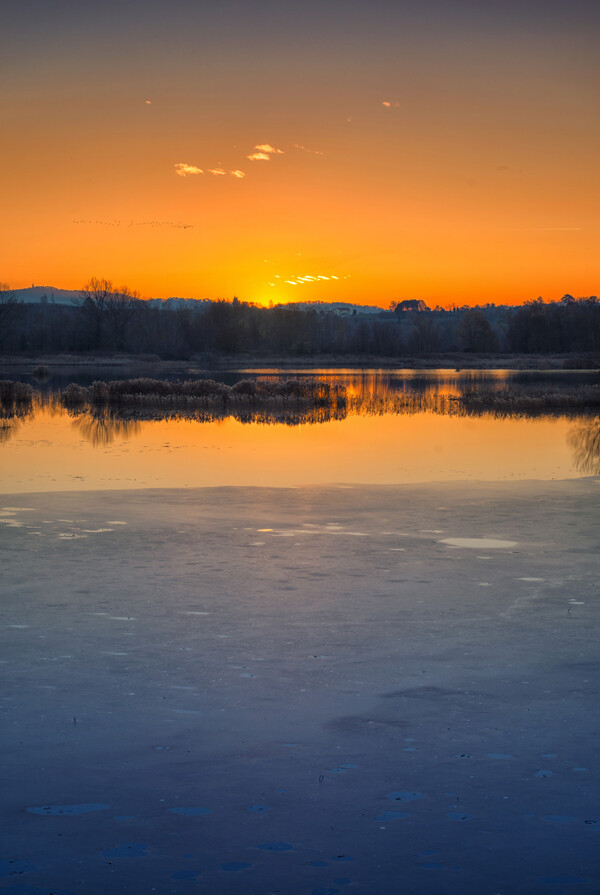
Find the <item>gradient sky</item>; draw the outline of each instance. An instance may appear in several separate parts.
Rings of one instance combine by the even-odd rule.
[[[0,119],[2,127],[0,278],[15,289],[34,284],[76,289],[92,276],[107,277],[149,296],[238,297],[257,302],[336,300],[386,305],[391,301],[417,297],[431,304],[517,303],[541,295],[547,300],[600,293],[600,3],[581,0],[410,0],[301,0],[103,0],[3,0],[0,24]]]

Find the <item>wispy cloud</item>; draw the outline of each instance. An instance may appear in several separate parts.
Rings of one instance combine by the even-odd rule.
[[[152,104],[152,101],[150,100],[145,100],[145,104]]]
[[[296,276],[292,278],[283,280],[284,283],[295,286],[315,284],[319,284],[319,281],[329,281],[333,280],[346,279],[350,278],[349,274],[338,276],[332,274],[328,275],[308,275]],[[274,275],[274,279],[280,279],[280,275]],[[271,283],[268,285],[275,285]]]
[[[259,144],[254,147],[256,150],[264,152],[270,154],[284,154],[284,151],[278,148],[273,147],[270,143],[266,143],[264,144]]]
[[[247,159],[252,161],[261,160],[269,161],[272,155],[277,155],[284,154],[284,151],[275,147],[268,143],[258,144],[254,146],[254,152],[247,155]]]
[[[238,169],[228,171],[219,166],[205,170],[196,166],[183,163],[178,163],[174,165],[176,174],[183,177],[194,175],[209,174],[215,176],[225,176],[229,175],[237,179],[243,179],[246,175],[242,170]]]
[[[395,101],[382,101],[382,105],[387,108],[399,108],[400,106],[399,102]]]
[[[323,156],[324,154],[322,151],[310,149],[300,144],[293,144],[293,148],[312,154],[320,156]]]
[[[185,163],[176,163],[174,167],[176,172],[179,176],[186,177],[186,176],[204,174],[203,169],[196,166]]]

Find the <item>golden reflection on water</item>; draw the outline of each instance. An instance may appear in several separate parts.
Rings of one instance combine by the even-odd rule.
[[[452,381],[452,377],[419,377],[418,388],[408,376],[397,381],[386,375],[378,385],[376,377],[348,377],[347,402],[329,406],[300,406],[275,400],[260,406],[241,400],[225,409],[220,402],[198,406],[153,407],[134,404],[117,408],[83,406],[66,410],[54,394],[37,394],[32,407],[6,411],[0,421],[0,492],[95,488],[188,487],[211,485],[294,485],[312,483],[392,483],[455,480],[547,479],[600,474],[600,423],[597,418],[564,414],[497,413],[487,410],[465,408],[457,397],[474,388],[473,376]],[[340,384],[338,372],[330,381]]]

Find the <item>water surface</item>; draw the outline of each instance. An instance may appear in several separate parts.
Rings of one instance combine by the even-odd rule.
[[[323,411],[304,412],[285,422],[179,413],[167,418],[158,413],[119,414],[66,411],[53,398],[66,377],[44,384],[32,411],[6,420],[0,432],[0,490],[5,493],[66,490],[243,485],[286,486],[308,484],[349,483],[393,484],[461,480],[480,481],[567,478],[599,473],[598,418],[560,415],[500,416],[489,413],[466,415],[459,413],[452,399],[468,390],[500,388],[512,383],[534,387],[571,387],[594,380],[594,374],[574,372],[347,370],[292,371],[256,370],[212,373],[212,377],[232,383],[246,377],[319,377],[345,386],[349,395],[364,399],[360,410],[336,416]],[[386,402],[401,393],[409,398],[401,413],[388,411]],[[99,376],[85,370],[80,376],[69,375],[67,379],[85,385]]]

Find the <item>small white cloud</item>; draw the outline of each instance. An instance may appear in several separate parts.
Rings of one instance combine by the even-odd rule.
[[[208,173],[209,173],[216,176],[222,176],[226,174],[226,171],[222,168],[212,168],[214,169],[209,169]]]
[[[254,146],[255,150],[266,153],[271,154],[284,154],[282,150],[274,147],[268,143],[261,144]]]
[[[387,108],[399,108],[400,104],[396,101],[384,101],[383,100],[382,105]]]
[[[236,169],[229,172],[234,177],[238,179],[242,179],[246,176],[244,172],[239,169]]]
[[[196,175],[204,173],[202,169],[196,166],[183,163],[178,163],[174,165],[177,174],[183,177],[191,175]]]
[[[152,104],[152,101],[148,100],[145,100],[145,104]]]
[[[323,156],[324,154],[322,151],[310,149],[300,144],[293,144],[293,148],[312,154],[320,156]]]
[[[254,152],[246,156],[250,160],[270,160],[271,156],[274,155],[284,154],[282,150],[275,147],[268,143],[254,145]]]

